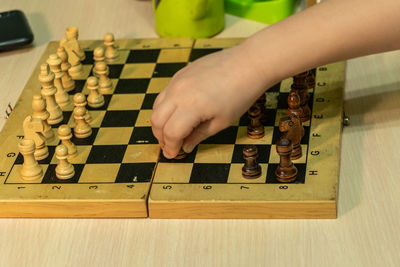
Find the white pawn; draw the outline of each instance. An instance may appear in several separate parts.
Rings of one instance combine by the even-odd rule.
[[[73,111],[73,113],[75,121],[74,133],[77,138],[86,138],[92,135],[92,130],[90,126],[85,120],[85,115],[87,111],[85,107],[75,107]]]
[[[54,133],[51,128],[47,121],[50,115],[48,111],[46,109],[46,104],[44,100],[40,94],[36,94],[33,96],[32,107],[33,111],[32,118],[38,118],[42,120],[44,125],[44,129],[43,133],[46,138],[47,141],[51,141],[54,137]]]
[[[98,88],[99,90],[98,79],[95,77],[92,76],[87,79],[87,87],[89,91],[89,94],[87,98],[88,105],[93,108],[98,108],[104,105],[105,101],[104,102],[104,97],[103,95],[99,93]]]
[[[75,82],[71,77],[68,72],[68,71],[71,67],[71,65],[68,61],[68,56],[64,48],[65,47],[59,47],[57,50],[57,54],[60,58],[62,61],[61,65],[61,69],[64,74],[61,79],[62,79],[62,84],[66,92],[72,91],[75,87]]]
[[[50,125],[54,125],[60,123],[63,119],[63,114],[61,109],[57,103],[56,104],[55,95],[57,91],[53,84],[55,77],[54,73],[50,71],[48,64],[45,63],[41,65],[41,71],[39,77],[40,82],[42,87],[41,94],[45,97],[46,101],[46,108],[50,115],[47,121]]]
[[[119,54],[117,48],[113,45],[115,44],[114,35],[111,33],[107,33],[104,37],[104,44],[106,47],[105,56],[108,62],[111,62],[116,60],[119,56]]]
[[[80,93],[76,93],[73,99],[75,108],[76,107],[86,107],[87,104],[86,97],[84,94]],[[86,113],[84,117],[85,117],[85,121],[88,123],[92,122],[92,118],[88,110],[86,108]]]
[[[28,181],[39,179],[43,175],[43,171],[41,166],[39,165],[34,156],[35,147],[35,143],[33,140],[25,139],[24,139],[19,142],[18,146],[20,153],[24,156],[24,160],[21,171],[20,170],[21,178],[24,180],[30,180]]]
[[[71,163],[68,162],[68,150],[66,146],[62,144],[56,147],[55,153],[56,157],[59,161],[55,169],[57,178],[60,179],[64,180],[72,178],[75,174],[74,167]]]
[[[55,74],[54,85],[57,89],[57,93],[55,95],[56,102],[58,103],[61,108],[68,106],[70,102],[68,93],[65,90],[62,84],[62,78],[64,74],[61,69],[61,65],[62,61],[60,57],[59,58],[57,54],[51,54],[48,59],[47,62],[49,64],[51,71]]]
[[[108,76],[108,68],[106,63],[104,62],[100,62],[95,65],[95,68],[99,78],[99,90],[101,94],[111,94],[112,92],[112,82]]]
[[[96,47],[93,52],[94,65],[95,67],[97,63],[101,62],[105,62],[105,51],[103,47]],[[96,68],[93,68],[93,75],[97,77],[98,77],[98,75],[96,71]],[[107,76],[108,74],[108,67],[107,69]]]
[[[62,144],[66,146],[68,150],[68,159],[71,159],[77,156],[77,149],[75,145],[71,140],[72,136],[71,128],[68,125],[64,124],[58,128],[58,136],[62,143]]]

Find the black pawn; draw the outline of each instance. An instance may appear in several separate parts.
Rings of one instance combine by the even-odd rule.
[[[298,173],[297,169],[292,162],[290,157],[293,149],[292,143],[289,139],[283,138],[281,138],[278,142],[276,146],[277,153],[279,154],[280,158],[280,162],[275,172],[276,177],[277,181],[284,183],[289,183],[297,179],[297,173]]]
[[[256,160],[258,157],[258,150],[256,146],[254,145],[246,145],[243,149],[243,157],[246,161],[245,164],[242,169],[242,176],[245,178],[249,179],[253,179],[257,178],[261,176],[261,168],[259,164],[258,164]]]
[[[248,111],[248,115],[250,119],[250,123],[248,126],[247,131],[248,137],[254,139],[258,139],[264,137],[264,126],[262,125],[260,120],[262,115],[261,110],[257,104],[251,107]]]

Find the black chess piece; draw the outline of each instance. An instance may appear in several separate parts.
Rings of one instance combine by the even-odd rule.
[[[242,176],[245,178],[249,179],[253,179],[257,178],[261,176],[261,167],[257,162],[258,154],[258,150],[256,146],[254,145],[246,145],[243,149],[243,157],[246,161],[245,164],[242,169]]]
[[[297,173],[298,173],[297,169],[292,162],[290,157],[293,149],[292,143],[289,139],[285,138],[281,138],[276,145],[276,150],[280,157],[280,162],[275,172],[276,177],[277,181],[284,183],[288,183],[296,180],[297,178]]]
[[[315,88],[316,83],[315,78],[315,76],[312,70],[309,70],[307,73],[306,82],[308,86],[309,89],[311,89]]]
[[[261,111],[261,116],[260,120],[261,124],[265,126],[268,122],[268,116],[267,111],[265,106],[266,104],[266,96],[264,92],[257,100],[256,103],[256,105],[258,105]]]
[[[309,97],[308,91],[309,87],[309,85],[307,82],[307,78],[308,72],[303,72],[293,77],[293,83],[291,86],[291,90],[296,90],[300,98],[300,106],[302,109],[302,113],[300,117],[301,121],[304,122],[308,121],[310,118],[311,111],[308,105]]]
[[[250,123],[248,126],[247,131],[248,137],[254,139],[258,139],[264,137],[264,127],[261,123],[260,118],[261,120],[261,110],[257,104],[255,104],[249,109],[248,114],[248,115],[250,119]]]

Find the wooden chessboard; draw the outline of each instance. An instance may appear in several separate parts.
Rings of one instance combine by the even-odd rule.
[[[151,131],[150,118],[152,105],[158,93],[163,90],[174,73],[199,57],[238,44],[242,39],[128,39],[115,41],[120,49],[120,58],[109,65],[113,88],[113,93],[105,96],[105,105],[98,109],[89,108],[92,118],[93,135],[85,139],[72,138],[77,147],[79,156],[72,160],[76,173],[72,179],[60,180],[55,177],[56,160],[54,154],[58,139],[48,144],[50,156],[40,162],[45,174],[41,179],[29,182],[22,180],[19,173],[23,160],[18,151],[17,143],[23,138],[22,120],[31,113],[32,95],[40,93],[39,67],[57,48],[58,42],[50,42],[27,84],[15,108],[0,135],[0,217],[137,217],[168,218],[336,218],[336,209],[341,131],[342,126],[343,93],[345,62],[324,66],[316,69],[316,88],[310,90],[311,121],[305,124],[306,133],[302,141],[303,157],[294,162],[300,173],[296,182],[282,185],[276,181],[273,173],[279,161],[274,145],[279,138],[278,121],[285,113],[291,79],[283,81],[267,91],[267,107],[269,120],[265,127],[265,137],[255,140],[247,137],[246,128],[249,121],[246,114],[234,125],[206,140],[183,160],[167,160],[160,153],[160,149]],[[241,171],[243,164],[242,149],[245,144],[257,144],[263,173],[260,178],[252,180],[242,178]],[[69,93],[71,97],[78,92],[88,93],[85,82],[93,66],[93,49],[103,43],[100,41],[79,41],[85,50],[84,75],[76,80],[76,89]],[[74,128],[71,105],[64,110],[64,122]],[[58,124],[52,130],[57,131]]]

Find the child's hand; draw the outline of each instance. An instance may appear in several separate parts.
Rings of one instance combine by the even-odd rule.
[[[198,143],[234,123],[255,101],[266,88],[262,73],[258,72],[254,62],[244,48],[238,46],[233,48],[209,55],[198,60],[176,73],[169,84],[158,96],[154,104],[151,120],[153,132],[160,144],[164,154],[168,159],[176,156],[182,147],[185,152],[191,152]]]

